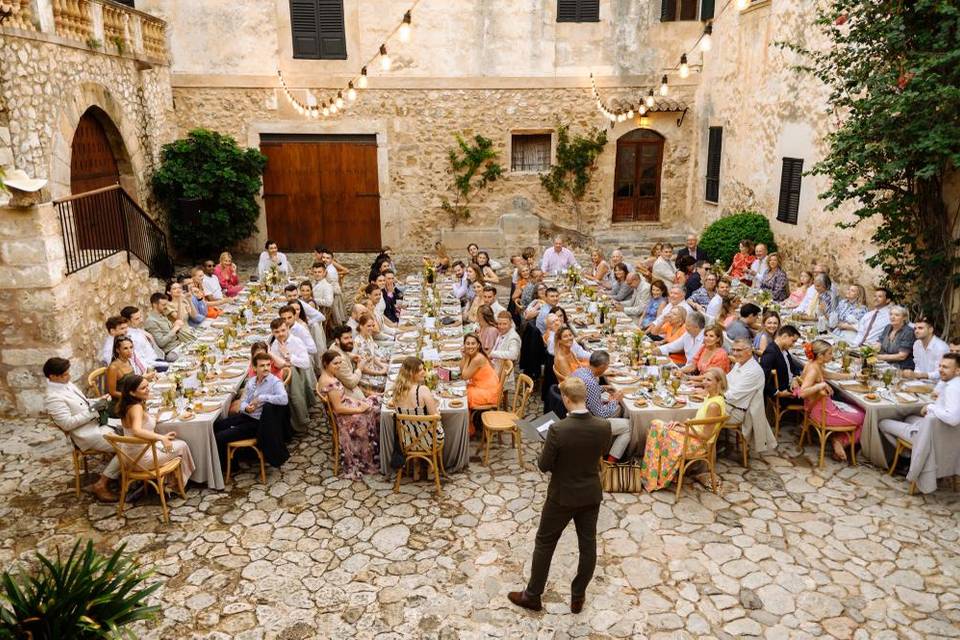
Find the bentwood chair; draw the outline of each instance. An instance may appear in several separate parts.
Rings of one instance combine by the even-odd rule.
[[[680,458],[678,462],[678,476],[676,482],[676,499],[679,500],[684,476],[688,468],[695,462],[702,461],[706,462],[710,474],[712,491],[716,492],[717,487],[715,467],[716,463],[716,443],[727,419],[726,414],[717,417],[696,419],[689,419],[683,422],[684,430]]]
[[[519,374],[510,411],[491,410],[482,414],[481,419],[483,430],[482,434],[484,451],[483,458],[483,464],[489,466],[489,456],[490,442],[494,434],[509,433],[517,452],[518,460],[521,470],[525,468],[522,453],[522,441],[518,422],[526,415],[527,405],[534,386],[533,380],[525,374]]]
[[[802,401],[794,397],[788,397],[776,395],[768,399],[774,419],[774,430],[775,436],[779,437],[780,425],[783,417],[792,412],[796,413],[802,416],[804,410]],[[778,382],[778,375],[776,369],[771,369],[770,373],[773,389],[780,389]]]
[[[81,466],[84,478],[89,475],[88,463],[87,461],[89,457],[100,458],[108,457],[112,454],[106,452],[97,450],[85,450],[80,448],[73,442],[71,438],[67,435],[72,447],[72,457],[75,475],[75,486],[76,496],[79,498],[81,494]]]
[[[182,475],[180,471],[181,460],[179,456],[160,464],[158,456],[156,442],[136,437],[108,434],[103,437],[112,445],[120,463],[121,475],[120,482],[121,486],[118,507],[118,516],[122,516],[127,492],[131,482],[140,481],[154,488],[159,495],[163,514],[163,523],[170,523],[166,499],[166,478],[172,474],[178,491],[185,500],[186,498]]]
[[[504,361],[501,369],[499,373],[498,390],[497,399],[495,403],[486,405],[478,405],[468,409],[468,423],[470,431],[473,436],[474,422],[474,414],[481,413],[486,411],[497,410],[501,407],[506,379],[512,374],[513,368],[513,361]]]
[[[428,466],[428,471],[434,475],[435,491],[438,496],[442,495],[440,475],[446,475],[442,458],[443,446],[437,437],[438,428],[441,423],[441,415],[431,415],[427,416],[397,413],[395,417],[396,443],[404,457],[404,464],[397,470],[394,488],[394,492],[398,492],[404,470],[417,460],[421,460]]]
[[[742,430],[743,422],[738,423],[730,422],[728,419],[721,427],[720,431],[728,431],[733,433],[736,445],[740,449],[742,457],[742,464],[745,469],[749,469],[749,443]]]
[[[339,475],[340,457],[339,432],[336,416],[326,394],[320,389],[318,380],[316,392],[321,400],[328,425],[331,431],[332,439],[332,447],[333,469],[334,476]]]
[[[225,477],[225,481],[228,485],[231,481],[232,460],[235,454],[238,450],[246,448],[251,449],[255,453],[259,460],[260,470],[260,477],[261,483],[266,483],[265,461],[262,453],[257,444],[257,437],[234,441],[227,444],[227,467]]]
[[[106,380],[105,378],[107,367],[100,367],[90,372],[87,377],[88,393],[91,397],[99,397],[106,393]]]
[[[900,457],[904,451],[912,451],[912,443],[904,439],[897,437],[896,440],[896,447],[892,463],[887,474],[891,476],[893,475]],[[912,495],[916,492],[916,482],[914,481],[910,483],[909,494]],[[955,480],[954,478],[956,488],[956,477]]]
[[[853,436],[859,426],[855,424],[845,424],[831,425],[827,424],[826,403],[821,401],[819,416],[811,416],[809,410],[805,409],[802,429],[798,446],[802,450],[808,432],[812,429],[818,434],[820,445],[818,467],[823,468],[825,448],[829,436],[845,433],[849,434],[850,454],[849,460],[851,465],[856,465],[855,448],[856,444]],[[812,434],[810,437],[812,442]]]

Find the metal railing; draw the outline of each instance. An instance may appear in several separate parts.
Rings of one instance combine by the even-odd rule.
[[[128,263],[132,254],[147,266],[152,277],[169,278],[173,273],[173,264],[168,252],[165,233],[133,199],[118,184],[57,200],[53,203],[57,209],[61,227],[66,263],[66,275],[71,274],[126,250]]]

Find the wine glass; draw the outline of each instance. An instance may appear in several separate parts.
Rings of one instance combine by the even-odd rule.
[[[201,386],[203,385],[207,377],[206,369],[202,367],[196,374],[196,376]]]
[[[670,380],[670,385],[673,391],[673,394],[676,396],[678,392],[681,385],[681,381],[679,377],[675,377]]]
[[[669,381],[671,376],[669,368],[666,366],[662,366],[660,373],[661,380],[665,385]]]

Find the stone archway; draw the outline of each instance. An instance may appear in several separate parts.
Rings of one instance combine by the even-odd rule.
[[[120,185],[137,200],[141,200],[140,177],[144,175],[144,154],[136,128],[124,114],[123,108],[106,87],[93,83],[83,83],[76,87],[71,97],[67,99],[60,112],[54,132],[49,187],[52,198],[56,199],[71,195],[72,143],[78,127],[85,114],[92,115],[102,127],[116,161]]]

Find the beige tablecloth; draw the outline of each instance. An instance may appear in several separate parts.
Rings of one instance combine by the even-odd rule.
[[[440,415],[444,431],[443,461],[445,472],[450,473],[467,468],[469,463],[469,445],[468,412],[466,406],[459,409],[445,408],[441,405]],[[390,460],[396,445],[395,414],[393,410],[383,407],[381,411],[380,426],[380,463],[382,473],[389,476],[395,474],[395,470],[390,467]]]

